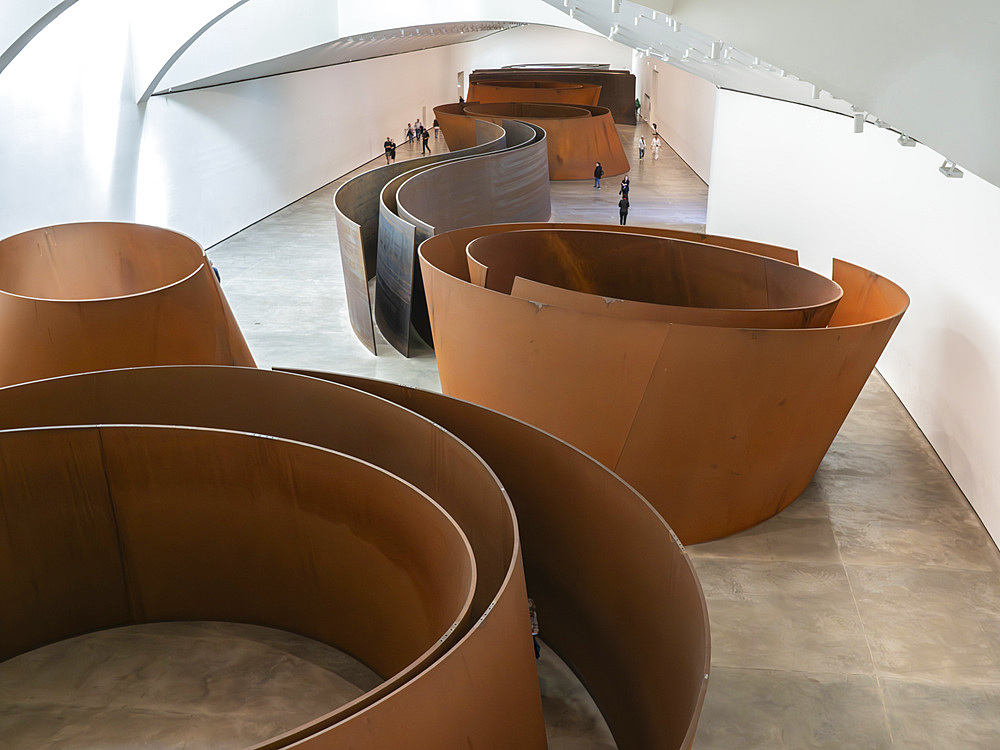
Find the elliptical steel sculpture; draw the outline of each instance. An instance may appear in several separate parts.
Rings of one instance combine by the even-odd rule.
[[[9,604],[0,613],[0,651],[4,656],[91,629],[161,619],[214,619],[256,622],[297,632],[339,647],[373,667],[386,682],[345,706],[255,746],[265,748],[393,747],[405,749],[474,747],[501,750],[546,747],[528,623],[525,579],[544,619],[546,639],[574,668],[594,697],[622,750],[690,748],[707,686],[709,639],[705,599],[686,553],[658,514],[618,477],[573,447],[512,418],[443,396],[354,377],[320,374],[316,377],[241,368],[181,366],[86,373],[0,389],[0,495],[4,509],[0,539],[0,579]]]
[[[557,81],[513,80],[491,80],[470,83],[467,94],[467,100],[471,102],[489,103],[498,102],[527,102],[598,106],[602,87],[598,84],[574,83]]]
[[[168,229],[126,223],[96,222],[58,225],[24,232],[0,241],[0,347],[6,353],[0,360],[0,386],[76,372],[139,365],[203,363],[253,366],[253,359],[217,280],[198,243]]]
[[[887,279],[842,261],[834,262],[833,282],[793,265],[752,255],[787,257],[788,251],[742,241],[736,250],[705,244],[705,236],[631,228],[628,232],[602,225],[517,224],[473,228],[434,236],[419,248],[443,392],[521,418],[583,449],[619,474],[653,503],[685,544],[705,541],[741,531],[781,511],[805,489],[909,303],[904,291]]]

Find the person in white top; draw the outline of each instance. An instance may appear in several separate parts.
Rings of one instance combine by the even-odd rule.
[[[643,160],[646,148],[646,143],[644,137],[640,136],[639,144],[638,148],[639,154],[639,161]]]

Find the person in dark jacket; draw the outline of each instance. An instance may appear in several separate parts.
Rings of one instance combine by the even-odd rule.
[[[384,143],[384,148],[386,161],[386,165],[390,163],[390,157],[392,149],[392,142],[388,135]]]
[[[629,203],[627,196],[622,198],[619,202],[620,222],[621,225],[626,225],[626,223],[629,207]]]
[[[628,200],[630,185],[629,178],[626,174],[623,178],[619,192],[626,201]]]
[[[601,189],[600,179],[603,175],[604,171],[599,161],[598,163],[597,161],[594,172],[595,183],[594,188],[597,189]]]
[[[429,147],[430,131],[425,128],[422,131],[422,153],[431,153],[431,149]]]

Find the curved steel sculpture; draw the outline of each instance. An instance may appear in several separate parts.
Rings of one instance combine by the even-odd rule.
[[[502,102],[542,102],[573,105],[583,105],[598,106],[601,90],[600,84],[574,83],[555,81],[540,81],[492,80],[470,83],[467,94],[467,101],[485,103]]]
[[[502,149],[505,145],[505,132],[501,127],[487,122],[471,123],[468,144],[459,150],[454,146],[452,151],[381,166],[350,179],[338,188],[333,198],[337,228],[338,240],[348,306],[349,319],[357,337],[375,355],[376,349],[371,301],[367,282],[376,275],[380,213],[380,194],[385,185],[400,175],[422,167],[444,161]]]
[[[458,124],[461,117],[498,122],[507,119],[516,119],[537,125],[545,130],[548,147],[549,176],[551,180],[576,180],[592,178],[596,162],[601,162],[605,175],[612,176],[629,172],[630,166],[612,117],[607,107],[521,102],[477,103],[435,106],[434,111],[447,142],[464,142],[460,131],[456,133],[456,127],[467,127]]]
[[[0,347],[8,354],[0,360],[0,386],[77,372],[118,367],[163,364],[207,364],[254,365],[254,361],[217,280],[199,245],[189,238],[167,229],[124,223],[83,223],[58,225],[24,232],[0,241]]]
[[[674,239],[638,227],[624,233],[602,225],[517,224],[474,228],[435,236],[421,245],[420,256],[444,392],[519,417],[581,448],[619,474],[653,503],[685,544],[705,541],[741,531],[781,511],[805,489],[907,306],[907,294],[890,281],[842,261],[835,261],[833,283],[805,270],[745,254],[756,250],[752,242],[738,241],[739,251],[706,245],[704,236],[673,232]],[[760,256],[782,256],[788,251],[757,244]]]
[[[636,125],[636,111],[634,105],[636,94],[636,76],[627,70],[615,70],[596,65],[526,65],[494,69],[477,69],[469,75],[469,88],[480,83],[492,84],[498,82],[541,82],[546,81],[601,86],[601,92],[597,105],[607,107],[611,112],[616,123]]]
[[[381,191],[376,280],[375,317],[381,331],[392,346],[406,356],[410,356],[412,328],[430,345],[432,338],[415,251],[419,243],[437,232],[473,225],[517,220],[545,221],[551,214],[545,133],[536,126],[518,121],[502,120],[507,147],[496,152],[419,167],[392,179]]]
[[[444,396],[352,377],[320,374],[316,377],[241,368],[183,366],[87,373],[0,389],[0,499],[0,578],[9,597],[0,615],[0,642],[4,656],[86,630],[148,620],[206,618],[258,622],[305,634],[349,651],[387,678],[377,689],[256,748],[397,747],[545,748],[545,737],[528,627],[525,579],[543,619],[546,639],[582,677],[623,750],[690,748],[705,692],[710,653],[705,600],[687,555],[656,511],[618,477],[573,447],[512,418]]]

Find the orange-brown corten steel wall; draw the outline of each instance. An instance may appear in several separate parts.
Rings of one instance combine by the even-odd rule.
[[[530,102],[598,106],[602,86],[595,84],[586,84],[566,83],[555,81],[491,81],[489,82],[470,83],[467,95],[467,102],[491,103],[506,102]]]
[[[708,237],[633,228],[625,232],[603,225],[520,224],[474,228],[438,235],[421,245],[420,256],[444,393],[519,417],[581,448],[618,473],[652,502],[686,544],[709,540],[745,529],[781,511],[804,490],[909,303],[906,294],[894,283],[849,263],[835,262],[833,282],[787,264],[748,257],[745,252],[786,258],[788,251],[744,242],[719,243],[740,250],[723,250],[702,244]]]
[[[198,363],[253,366],[253,359],[214,274],[200,247],[191,239],[166,229],[125,223],[82,223],[60,225],[29,231],[0,241],[0,351],[18,353],[0,358],[0,386],[77,372],[125,366]]]
[[[327,374],[310,377],[248,368],[180,366],[86,373],[0,389],[0,503],[0,585],[8,598],[0,613],[0,652],[6,655],[95,628],[161,619],[210,619],[258,622],[323,640],[372,665],[387,681],[363,697],[255,748],[342,748],[543,750],[545,735],[528,624],[525,579],[544,619],[546,639],[583,679],[623,750],[690,748],[705,694],[710,659],[707,608],[692,564],[660,516],[621,479],[578,450],[526,424],[469,403],[377,381]]]
[[[549,161],[549,176],[551,180],[592,179],[596,163],[600,161],[605,175],[613,176],[629,172],[630,166],[612,117],[606,108],[520,102],[495,103],[489,104],[471,102],[465,105],[453,104],[436,106],[434,111],[450,148],[466,147],[469,138],[463,134],[470,129],[457,118],[463,117],[500,123],[503,119],[516,119],[532,123],[545,129]]]

